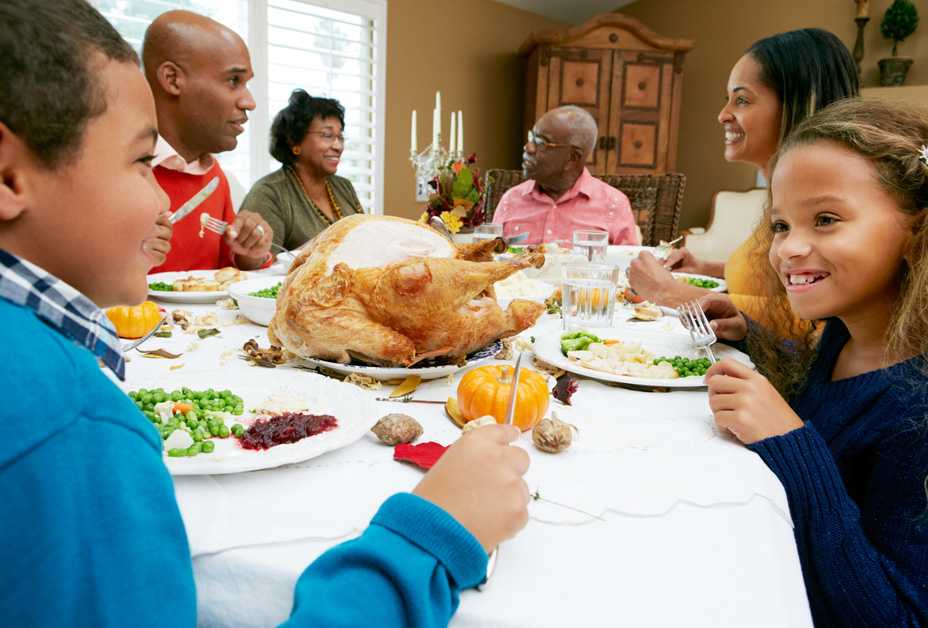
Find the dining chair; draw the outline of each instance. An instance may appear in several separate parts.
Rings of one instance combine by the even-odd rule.
[[[629,198],[633,214],[642,233],[642,244],[648,246],[657,246],[661,240],[670,241],[678,235],[686,177],[680,173],[667,173],[662,175],[594,175],[595,177],[620,190]],[[495,210],[504,193],[525,180],[521,170],[489,169],[485,172],[485,204],[486,220],[491,221]]]

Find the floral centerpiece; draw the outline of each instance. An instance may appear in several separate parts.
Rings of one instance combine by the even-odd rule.
[[[438,173],[429,183],[431,190],[426,210],[420,218],[420,222],[428,222],[431,217],[438,216],[452,233],[457,233],[463,228],[472,229],[484,222],[484,192],[479,169],[476,165],[476,155],[472,154],[465,159],[453,161],[440,168]]]

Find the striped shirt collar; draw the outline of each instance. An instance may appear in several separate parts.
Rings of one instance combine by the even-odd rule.
[[[122,381],[125,377],[125,364],[120,343],[114,327],[103,311],[79,291],[35,265],[0,248],[0,297],[20,306],[30,309],[42,320],[58,332],[91,351]]]

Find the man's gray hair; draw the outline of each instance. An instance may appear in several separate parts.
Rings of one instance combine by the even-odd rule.
[[[557,113],[562,116],[569,130],[570,143],[580,147],[584,154],[584,160],[588,159],[594,148],[596,143],[598,132],[597,124],[594,118],[587,110],[575,105],[566,105],[556,109]]]

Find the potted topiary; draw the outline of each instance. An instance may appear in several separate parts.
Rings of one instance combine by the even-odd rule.
[[[911,58],[903,58],[897,57],[897,48],[899,43],[908,37],[916,30],[919,19],[916,7],[910,0],[894,0],[884,15],[881,25],[881,34],[885,37],[893,40],[892,57],[879,60],[881,80],[881,86],[895,86],[904,84],[907,73],[913,61]]]

